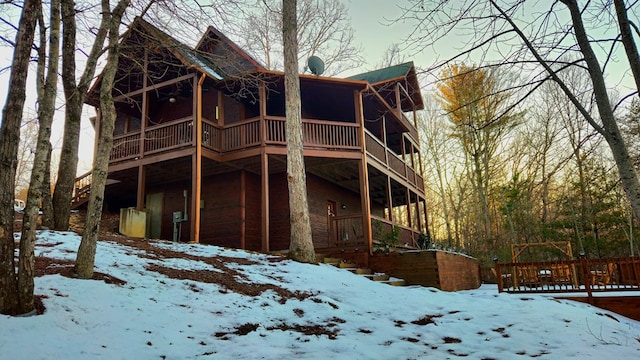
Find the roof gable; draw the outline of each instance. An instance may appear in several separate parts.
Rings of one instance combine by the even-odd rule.
[[[225,76],[235,75],[248,72],[266,70],[262,65],[232,41],[214,27],[209,26],[207,30],[195,48],[196,51],[217,65],[221,73]]]

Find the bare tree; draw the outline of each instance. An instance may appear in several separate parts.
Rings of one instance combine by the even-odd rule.
[[[453,126],[453,136],[459,141],[467,160],[468,168],[467,172],[473,186],[476,226],[478,238],[492,247],[496,240],[494,232],[494,223],[490,207],[491,192],[495,182],[495,175],[500,166],[498,151],[507,134],[520,122],[521,114],[514,112],[510,102],[510,93],[500,89],[507,80],[507,74],[490,69],[478,69],[464,65],[451,65],[442,72],[444,80],[438,84],[438,99]]]
[[[102,19],[101,24],[107,28],[109,41],[107,61],[103,71],[100,87],[100,126],[97,155],[94,162],[90,195],[85,224],[81,242],[78,250],[74,271],[79,278],[89,279],[93,277],[97,240],[104,199],[104,193],[108,171],[109,157],[113,142],[113,135],[116,113],[112,91],[119,61],[119,28],[121,19],[131,0],[119,0],[112,12],[109,5],[109,0],[102,0]]]
[[[32,117],[25,117],[21,126],[20,133],[20,141],[18,151],[16,174],[16,190],[26,189],[28,186],[29,178],[33,165],[33,161],[38,133],[38,125],[37,120]]]
[[[76,18],[78,12],[75,7],[76,3],[72,0],[62,0],[62,22],[63,26],[62,43],[62,81],[65,97],[65,126],[57,179],[52,201],[54,210],[53,216],[55,230],[67,230],[69,226],[69,217],[73,187],[75,182],[78,159],[78,150],[82,110],[88,89],[94,76],[99,57],[102,53],[104,43],[107,33],[107,24],[101,24],[98,28],[90,50],[87,56],[85,67],[80,79],[76,82],[76,52],[77,44],[76,37],[78,33]]]
[[[297,261],[309,263],[317,261],[313,244],[307,197],[306,179],[303,150],[302,119],[301,110],[300,87],[297,57],[298,51],[297,36],[296,0],[283,0],[282,6],[283,10],[282,25],[285,69],[286,125],[287,153],[287,180],[289,192],[289,197],[291,236],[289,254],[291,258]]]
[[[541,4],[519,0],[503,6],[494,1],[469,1],[462,6],[456,1],[443,0],[431,3],[410,0],[402,19],[414,20],[417,26],[411,37],[414,45],[421,49],[434,44],[443,35],[458,32],[466,35],[465,49],[451,56],[435,66],[474,55],[485,63],[496,65],[501,64],[520,69],[523,76],[521,97],[529,96],[542,81],[554,80],[569,100],[596,131],[604,137],[612,153],[622,185],[636,217],[640,222],[640,183],[617,124],[604,75],[607,66],[613,55],[619,53],[619,34],[625,46],[625,54],[637,83],[640,71],[636,71],[639,57],[631,36],[631,26],[627,17],[628,9],[622,0],[615,0],[615,14],[612,7],[600,7],[598,3],[588,2],[581,7],[576,0],[557,0],[542,10]],[[587,72],[591,81],[590,85],[597,106],[599,119],[590,113],[588,104],[583,104],[558,74],[568,67],[577,67]],[[617,33],[604,34],[602,38],[598,38],[599,31],[588,32],[585,22],[593,29],[616,29],[611,22],[617,20]],[[568,63],[563,60],[567,53],[580,54],[580,60]],[[596,53],[596,50],[608,45],[608,49]]]
[[[38,68],[37,73],[38,101],[39,105],[38,112],[39,130],[25,210],[24,211],[22,233],[20,241],[20,254],[18,272],[18,282],[20,298],[20,312],[24,313],[35,310],[34,299],[34,286],[35,266],[34,245],[36,237],[36,228],[42,196],[42,189],[50,185],[44,182],[46,170],[49,166],[48,160],[51,152],[50,138],[56,99],[56,92],[58,76],[58,65],[60,26],[60,0],[52,0],[50,11],[48,57],[46,52],[47,46],[47,27],[43,18],[42,11],[39,12],[40,45],[38,49]]]
[[[297,58],[298,64],[302,64],[299,69],[304,67],[307,59],[314,54],[320,57],[324,60],[327,75],[335,75],[348,70],[356,68],[364,62],[360,54],[360,48],[354,44],[354,31],[351,26],[346,6],[339,0],[320,1],[316,0],[304,0],[298,1],[297,10],[298,28],[297,32],[298,50]],[[280,0],[263,0],[255,10],[248,12],[244,20],[239,25],[238,29],[233,29],[241,40],[243,48],[256,55],[264,64],[267,69],[278,70],[282,69],[283,64],[277,62],[283,52],[282,43],[282,8]]]
[[[17,33],[7,97],[0,126],[0,314],[11,314],[20,313],[18,283],[15,272],[13,227],[14,217],[13,202],[15,187],[15,179],[20,125],[23,115],[23,110],[25,101],[26,85],[30,56],[34,38],[38,9],[41,3],[36,0],[25,0]]]

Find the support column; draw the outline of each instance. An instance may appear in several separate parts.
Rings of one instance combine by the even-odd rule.
[[[269,216],[270,218],[269,209],[269,172],[268,155],[263,147],[261,154],[261,170],[262,174],[261,181],[262,196],[261,203],[262,234],[261,239],[262,239],[261,250],[265,253],[269,251]]]
[[[138,168],[138,177],[137,190],[136,209],[141,212],[144,208],[146,188],[146,169],[144,165],[140,165]]]
[[[240,216],[241,220],[240,227],[240,249],[246,249],[246,188],[246,170],[242,169],[240,173]]]
[[[373,253],[373,239],[371,223],[371,211],[369,187],[367,160],[366,139],[362,100],[362,91],[354,91],[354,101],[356,109],[356,122],[360,127],[361,149],[361,157],[359,169],[360,188],[363,229],[363,237],[367,242],[370,255]]]

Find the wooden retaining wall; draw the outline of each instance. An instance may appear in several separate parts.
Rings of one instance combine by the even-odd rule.
[[[405,252],[393,252],[389,254],[375,254],[369,257],[369,267],[376,272],[383,272],[395,277],[404,279],[407,285],[419,285],[439,288],[444,291],[454,291],[478,288],[481,284],[479,265],[476,259],[457,254],[439,251],[407,251]]]

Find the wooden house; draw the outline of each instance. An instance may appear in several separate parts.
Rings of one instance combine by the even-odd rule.
[[[284,73],[266,69],[216,29],[209,27],[195,48],[188,47],[141,19],[137,19],[123,36],[119,67],[113,92],[116,101],[117,115],[104,204],[111,210],[134,208],[147,214],[147,237],[197,242],[265,252],[289,249],[289,219],[286,160]],[[300,74],[304,151],[310,216],[315,249],[372,252],[378,240],[396,226],[399,231],[399,246],[415,247],[419,235],[427,231],[427,219],[416,122],[416,111],[424,107],[414,65],[410,62],[346,78]],[[96,107],[95,130],[100,120],[99,77],[86,102]],[[81,203],[90,180],[89,174],[78,179],[76,202]]]

